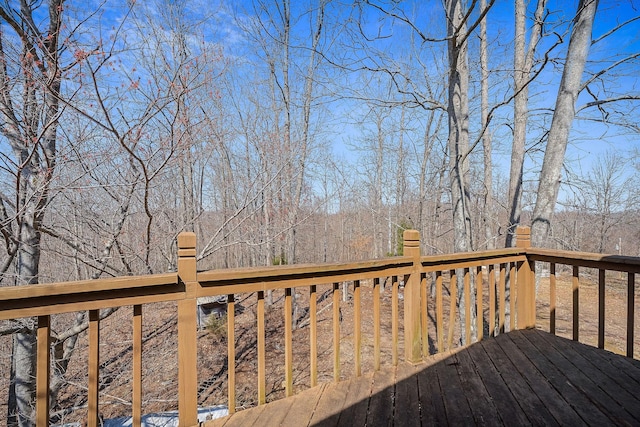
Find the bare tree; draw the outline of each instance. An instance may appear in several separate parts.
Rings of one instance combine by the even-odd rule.
[[[529,85],[532,79],[532,74],[534,58],[541,35],[544,22],[543,18],[547,0],[538,0],[534,14],[534,21],[530,34],[528,48],[526,44],[526,3],[522,0],[516,0],[515,5],[514,75],[514,103],[513,142],[511,152],[511,160],[509,180],[508,203],[509,219],[505,247],[515,246],[515,228],[520,222],[522,210],[522,191],[528,116],[528,101]]]
[[[555,208],[561,181],[560,180],[566,149],[573,120],[575,116],[575,104],[581,89],[583,72],[592,39],[592,29],[598,4],[598,0],[581,0],[578,5],[575,20],[570,39],[565,63],[558,93],[551,126],[548,137],[538,186],[536,202],[533,213],[532,224],[532,245],[537,246],[543,246],[549,233],[551,224],[551,218]]]
[[[31,285],[39,282],[39,273],[41,234],[40,226],[45,220],[50,196],[49,191],[58,160],[57,155],[58,125],[61,113],[60,98],[62,74],[65,68],[60,59],[61,46],[67,36],[63,34],[63,0],[53,0],[43,3],[21,1],[18,9],[0,4],[0,23],[3,27],[0,33],[0,115],[2,124],[0,131],[11,147],[13,158],[4,163],[12,166],[11,174],[13,197],[2,195],[2,227],[7,250],[2,262],[3,279],[12,266],[15,270],[13,285]],[[35,354],[35,335],[32,323],[27,321],[22,332],[14,335],[8,411],[8,425],[33,425]]]
[[[613,252],[612,230],[631,223],[631,218],[635,214],[634,209],[637,205],[638,201],[636,180],[637,176],[631,171],[629,159],[616,151],[608,151],[595,160],[586,176],[577,177],[575,196],[577,202],[575,208],[577,212],[584,216],[584,222],[591,224],[589,236],[596,240],[588,247],[582,247],[576,249],[594,251],[600,253]],[[616,238],[614,244],[620,244]]]
[[[482,20],[480,26],[480,62],[481,84],[481,128],[485,129],[482,136],[484,176],[483,175],[484,197],[482,209],[482,221],[484,232],[485,244],[487,249],[491,249],[495,248],[493,218],[492,209],[494,204],[493,197],[493,172],[492,149],[492,135],[488,128],[489,124],[489,77],[490,75],[488,61],[487,18],[486,15]],[[486,9],[486,0],[481,0],[480,5],[481,10]]]

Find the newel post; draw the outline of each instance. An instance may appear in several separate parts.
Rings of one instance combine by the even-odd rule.
[[[518,263],[517,276],[516,280],[517,286],[516,298],[517,308],[517,328],[522,329],[535,328],[536,314],[535,289],[535,263],[531,261],[527,257],[526,261]],[[526,249],[531,247],[530,227],[522,226],[518,226],[516,230],[516,247]]]
[[[403,232],[404,248],[404,256],[412,258],[413,264],[411,273],[405,277],[404,296],[404,331],[405,353],[405,361],[412,363],[417,363],[422,360],[421,345],[421,296],[420,287],[421,283],[420,276],[421,258],[420,247],[420,233],[416,230],[406,230]]]
[[[180,426],[193,426],[198,423],[197,414],[197,325],[196,321],[197,301],[197,287],[198,289],[196,262],[196,235],[191,232],[183,232],[178,235],[178,281],[183,284],[185,291],[185,298],[178,301],[178,333],[179,393],[178,404]]]

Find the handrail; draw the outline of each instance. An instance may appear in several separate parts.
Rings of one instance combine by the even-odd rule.
[[[170,301],[182,298],[184,294],[184,287],[179,284],[177,272],[142,276],[129,276],[70,282],[62,282],[47,284],[38,284],[26,286],[0,287],[0,320],[5,320],[79,311],[103,309],[121,306],[134,305],[142,302],[146,303]]]
[[[558,264],[573,265],[591,268],[636,273],[640,273],[640,257],[636,257],[608,254],[602,254],[556,250],[533,248],[527,249],[527,257],[533,261],[552,262]]]
[[[606,271],[614,271],[627,274],[626,329],[626,356],[634,358],[635,326],[635,296],[636,290],[635,275],[640,273],[640,258],[627,256],[553,250],[534,248],[530,248],[527,252],[528,258],[535,262],[549,264],[550,288],[549,313],[549,333],[556,334],[556,311],[557,287],[556,268],[558,264],[572,267],[571,289],[572,293],[571,309],[572,313],[572,340],[580,341],[580,290],[581,286],[580,273],[580,267],[598,269],[598,330],[597,344],[598,348],[605,348],[606,278]]]
[[[261,291],[309,285],[325,282],[338,282],[404,274],[413,265],[411,261],[406,259],[396,257],[348,263],[314,264],[264,267],[256,267],[240,269],[210,270],[197,273],[197,280],[202,288],[198,292],[198,296],[208,296]]]
[[[259,404],[266,402],[265,297],[268,291],[281,290],[283,294],[283,314],[285,339],[283,381],[286,395],[293,394],[293,348],[292,309],[297,287],[309,289],[309,381],[311,386],[318,383],[318,286],[329,286],[333,343],[333,380],[340,381],[342,328],[341,319],[340,283],[350,282],[353,286],[353,317],[352,332],[354,375],[361,374],[364,340],[372,345],[373,370],[381,366],[381,286],[385,278],[391,278],[391,304],[390,323],[392,363],[398,363],[399,332],[404,330],[404,358],[415,363],[430,353],[428,331],[435,326],[437,352],[451,347],[457,333],[466,344],[471,343],[471,327],[476,326],[480,340],[488,320],[490,335],[515,328],[535,327],[536,305],[534,273],[540,264],[548,263],[550,272],[550,331],[555,334],[556,264],[573,267],[572,285],[573,339],[579,340],[579,309],[580,267],[599,269],[599,315],[598,346],[604,348],[605,302],[605,270],[627,272],[627,355],[633,357],[635,302],[635,274],[640,272],[640,258],[529,248],[528,228],[518,228],[518,247],[476,252],[424,256],[420,254],[419,234],[413,230],[405,233],[405,256],[347,263],[295,265],[204,271],[196,271],[195,234],[181,233],[178,242],[178,271],[161,274],[0,288],[0,321],[37,316],[37,406],[39,425],[48,421],[48,395],[50,360],[51,314],[88,311],[89,425],[97,425],[99,408],[99,379],[100,310],[133,305],[133,349],[134,365],[132,403],[134,425],[139,425],[142,405],[142,336],[143,306],[151,303],[172,301],[177,303],[179,370],[179,408],[181,424],[194,426],[197,422],[197,341],[196,311],[199,297],[227,296],[227,327],[228,405],[231,413],[236,409],[236,389],[235,307],[242,295],[255,295],[258,380],[257,391]],[[372,340],[363,339],[362,316],[365,311],[374,320]],[[475,326],[471,322],[471,299],[474,295],[477,313],[485,313],[485,305],[488,301],[488,315],[477,316]],[[458,332],[453,328],[462,317],[465,321]],[[435,293],[433,298],[428,292],[431,282]],[[511,313],[510,322],[506,322],[506,313]]]

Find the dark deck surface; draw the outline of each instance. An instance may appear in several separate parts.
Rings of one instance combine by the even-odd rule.
[[[455,352],[435,357],[419,365],[400,364],[397,368],[388,369],[335,384],[325,384],[305,391],[293,397],[239,412],[231,416],[210,422],[206,426],[353,426],[488,425],[598,425],[640,425],[640,362],[536,330],[510,332]]]

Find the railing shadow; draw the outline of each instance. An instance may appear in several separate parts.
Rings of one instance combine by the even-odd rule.
[[[637,392],[640,382],[640,361],[536,330],[523,330],[500,335],[437,358],[417,367],[398,366],[395,382],[355,402],[322,416],[316,411],[323,409],[323,401],[319,402],[310,425],[317,426],[460,425],[486,424],[493,425],[555,424],[566,425],[593,424],[636,424],[640,418],[640,397]],[[359,388],[358,382],[369,381],[373,390],[380,386],[375,382],[385,376],[376,374],[371,378],[352,379],[344,398],[349,399],[350,392]],[[332,393],[339,385],[328,386],[326,393]]]

